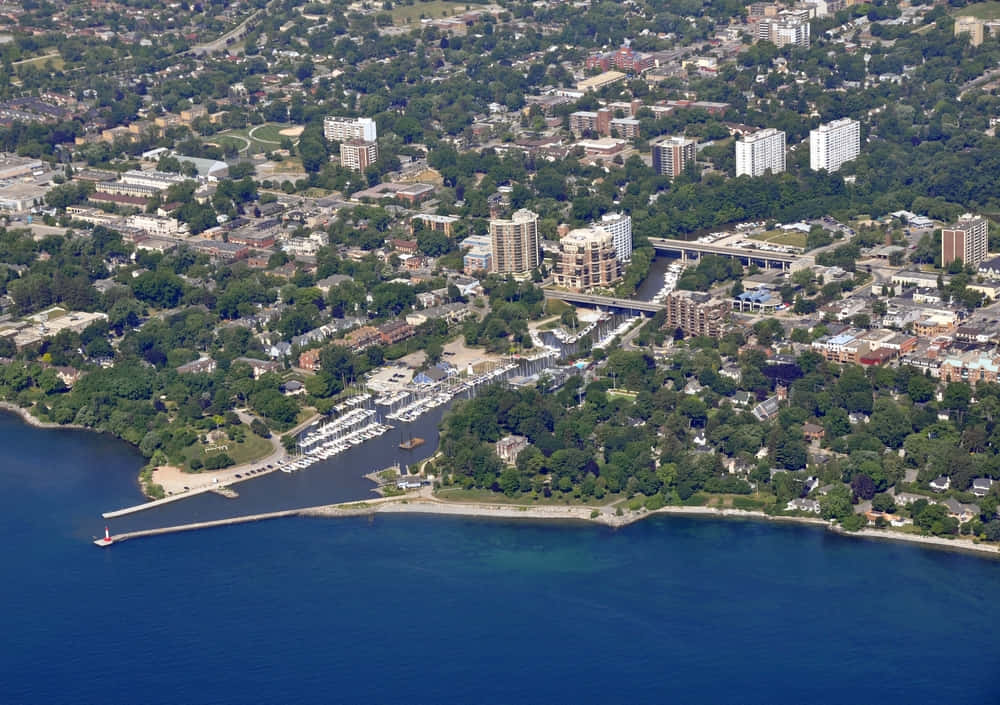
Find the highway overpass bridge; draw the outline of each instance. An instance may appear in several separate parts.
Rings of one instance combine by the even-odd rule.
[[[803,261],[796,268],[814,265],[813,256],[785,253],[765,250],[730,247],[698,242],[693,242],[663,238],[649,238],[650,244],[656,252],[678,256],[683,261],[696,260],[705,255],[710,254],[738,259],[745,267],[754,264],[764,269],[777,268],[791,270],[795,262]]]
[[[662,304],[630,299],[610,297],[551,289],[544,289],[544,295],[546,299],[554,299],[577,305],[593,306],[605,309],[651,316],[666,307]]]

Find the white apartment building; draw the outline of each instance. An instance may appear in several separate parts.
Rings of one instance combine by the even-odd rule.
[[[329,141],[345,142],[351,140],[362,140],[368,142],[374,142],[377,138],[377,130],[375,121],[370,118],[351,118],[331,116],[326,116],[323,124],[324,132],[324,137]]]
[[[621,213],[609,213],[603,215],[601,221],[593,223],[592,227],[602,229],[611,234],[616,256],[619,262],[624,265],[631,261],[631,257],[633,245],[632,234],[632,221],[629,215]]]
[[[798,13],[787,11],[776,17],[765,17],[757,24],[757,41],[770,41],[777,47],[792,45],[806,48],[810,47],[810,26],[807,18]]]
[[[735,142],[736,176],[747,175],[754,177],[761,176],[769,170],[773,173],[785,172],[786,163],[785,159],[786,137],[784,132],[772,128],[768,128],[746,136],[742,140]]]
[[[810,168],[815,171],[823,169],[831,173],[837,171],[843,164],[856,158],[860,152],[860,125],[858,121],[846,118],[821,125],[816,129],[810,131]]]
[[[147,214],[137,214],[126,217],[126,226],[142,230],[153,236],[164,237],[170,237],[187,231],[187,225],[179,222],[176,218],[163,217]]]

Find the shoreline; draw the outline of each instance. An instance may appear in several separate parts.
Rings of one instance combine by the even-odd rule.
[[[501,520],[523,520],[593,524],[618,529],[655,516],[681,516],[711,519],[732,519],[792,524],[816,527],[844,537],[908,543],[931,549],[957,551],[972,555],[1000,559],[1000,549],[997,545],[975,543],[970,540],[918,535],[885,530],[865,529],[855,532],[849,532],[823,519],[793,516],[773,516],[757,511],[703,507],[668,506],[656,510],[632,512],[619,516],[608,508],[579,505],[513,505],[482,503],[450,502],[434,498],[428,492],[417,495],[380,498],[303,508],[270,514],[240,517],[119,534],[112,537],[115,542],[184,531],[237,524],[268,518],[290,517],[333,518],[368,516],[380,514],[416,514]]]
[[[51,422],[42,421],[31,413],[28,409],[21,407],[14,403],[5,401],[0,401],[0,411],[5,411],[18,416],[23,421],[32,427],[42,429],[66,429],[87,431],[101,434],[107,432],[77,424],[62,424]]]

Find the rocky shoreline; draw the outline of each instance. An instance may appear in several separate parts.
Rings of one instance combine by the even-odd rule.
[[[407,514],[422,514],[497,519],[532,520],[593,523],[614,528],[621,528],[657,515],[671,515],[720,519],[736,519],[785,523],[822,527],[841,536],[912,543],[931,548],[959,551],[1000,559],[1000,547],[992,544],[983,544],[961,538],[952,539],[918,535],[888,530],[866,529],[851,533],[820,518],[769,515],[762,512],[708,507],[689,507],[669,506],[654,510],[645,510],[618,515],[604,507],[544,505],[517,505],[452,502],[426,497],[412,496],[316,507],[302,510],[301,516],[332,517],[371,515],[382,513]]]
[[[51,422],[42,421],[35,416],[27,409],[10,402],[0,401],[0,410],[6,411],[18,415],[24,422],[33,427],[44,429],[65,429],[84,430],[94,432],[101,432],[91,428],[77,424],[62,424]]]

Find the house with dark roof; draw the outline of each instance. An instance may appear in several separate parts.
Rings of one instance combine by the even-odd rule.
[[[778,414],[780,410],[779,398],[776,395],[768,398],[754,407],[752,414],[760,421],[766,421],[775,418]]]
[[[180,374],[184,374],[203,373],[210,374],[215,371],[217,364],[215,360],[209,357],[205,357],[186,363],[176,368],[176,371]]]
[[[929,485],[932,490],[938,492],[944,492],[950,488],[950,478],[942,475],[931,481]]]
[[[809,441],[820,442],[825,436],[825,430],[823,427],[810,423],[804,423],[802,429],[804,438]]]
[[[982,497],[988,494],[994,482],[993,478],[975,478],[972,483],[971,492],[978,497]]]
[[[963,523],[979,516],[981,508],[977,505],[971,504],[966,505],[953,498],[949,498],[940,504],[946,507],[949,516],[958,520]]]
[[[734,406],[745,407],[750,406],[757,399],[752,393],[744,391],[737,391],[732,395],[731,400]]]

